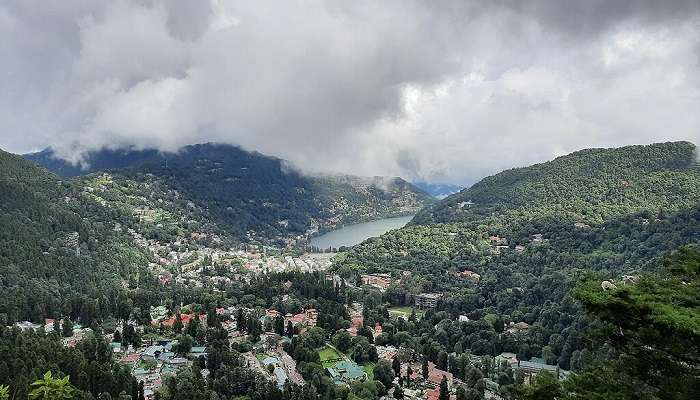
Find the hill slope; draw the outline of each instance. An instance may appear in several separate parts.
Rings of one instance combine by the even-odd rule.
[[[160,153],[154,150],[132,151],[103,150],[88,155],[82,169],[55,158],[50,150],[24,156],[65,177],[105,170],[136,182],[158,182],[202,210],[206,217],[239,238],[267,240],[273,238],[281,240],[287,237],[331,228],[338,225],[384,217],[414,213],[433,199],[427,194],[399,178],[364,178],[339,176],[307,177],[294,170],[283,160],[245,151],[235,146],[212,144],[186,146],[177,153]]]
[[[99,309],[106,314],[116,311],[118,286],[141,266],[148,263],[147,256],[131,244],[130,239],[114,229],[116,221],[127,221],[129,217],[115,212],[85,198],[74,184],[62,181],[53,174],[18,156],[0,151],[0,255],[0,317],[11,320],[24,319],[41,320],[44,316],[67,315],[94,315]]]
[[[609,149],[589,149],[576,152],[541,164],[508,170],[486,178],[469,188],[449,197],[420,213],[415,218],[414,223],[451,222],[478,220],[494,214],[505,215],[510,218],[520,217],[529,218],[536,216],[557,214],[573,220],[589,223],[599,223],[609,218],[645,209],[678,209],[692,205],[700,199],[700,172],[697,167],[695,146],[687,142],[674,142],[639,146],[631,146]]]
[[[450,330],[448,322],[438,327],[435,335],[441,341],[478,355],[485,354],[497,355],[500,351],[517,352],[521,361],[540,356],[565,369],[578,369],[585,363],[583,335],[588,323],[581,308],[569,292],[582,277],[595,271],[598,287],[604,278],[620,283],[622,275],[634,275],[655,270],[660,257],[679,246],[700,244],[700,174],[694,162],[694,145],[682,142],[604,150],[587,150],[531,167],[507,171],[488,178],[420,213],[410,225],[363,242],[341,256],[334,267],[339,274],[353,279],[366,272],[391,274],[393,282],[384,295],[394,305],[404,306],[412,303],[415,295],[424,292],[440,294],[436,315],[453,320],[464,314],[471,321],[458,324],[463,335],[446,335]],[[487,332],[492,324],[496,332],[485,333],[473,330],[476,325]]]

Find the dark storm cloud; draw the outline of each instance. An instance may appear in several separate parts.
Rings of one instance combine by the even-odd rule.
[[[700,132],[698,58],[700,30],[699,2],[687,1],[459,1],[247,2],[216,0],[209,2],[143,0],[38,2],[17,0],[0,4],[0,36],[9,40],[0,40],[0,147],[20,152],[52,145],[69,159],[77,159],[86,150],[104,147],[137,146],[172,150],[193,142],[216,141],[233,143],[288,159],[305,171],[335,171],[371,175],[384,174],[467,183],[499,169],[540,161],[584,147],[683,139],[697,141]]]

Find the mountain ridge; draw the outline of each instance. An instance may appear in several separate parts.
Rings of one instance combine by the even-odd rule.
[[[401,178],[354,177],[345,175],[309,176],[302,174],[282,159],[244,150],[237,146],[208,143],[186,146],[174,153],[165,153],[154,150],[103,150],[87,154],[83,165],[76,166],[55,158],[51,149],[24,156],[29,159],[63,176],[80,179],[95,173],[104,172],[120,175],[136,182],[154,179],[201,207],[211,220],[243,240],[264,240],[274,237],[273,241],[282,242],[293,236],[308,235],[348,223],[356,223],[384,217],[413,214],[433,200],[429,195]]]

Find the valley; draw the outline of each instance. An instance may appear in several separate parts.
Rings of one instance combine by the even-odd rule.
[[[0,385],[32,375],[42,365],[55,364],[69,376],[72,385],[87,396],[145,398],[236,398],[256,393],[251,399],[367,399],[392,398],[527,399],[546,386],[571,398],[645,395],[661,397],[670,387],[690,392],[695,381],[688,375],[696,366],[698,264],[700,253],[700,173],[694,160],[695,145],[685,142],[581,151],[543,164],[502,172],[437,202],[399,178],[309,177],[282,170],[282,162],[228,146],[196,145],[175,156],[147,152],[93,156],[109,168],[102,170],[72,170],[41,160],[63,178],[14,154],[0,153],[2,223],[0,261],[0,350],[11,360],[24,360],[18,369],[0,360]],[[652,381],[636,372],[625,360],[630,356],[653,357],[664,372]],[[668,338],[665,353],[649,352],[644,343],[665,346],[659,335]],[[26,397],[28,383],[12,384],[13,396]],[[621,322],[619,306],[643,311]],[[604,377],[633,385],[591,385]],[[608,336],[609,343],[602,349],[592,330]],[[681,301],[683,305],[670,310],[663,304]],[[27,352],[40,352],[38,358],[26,359]]]

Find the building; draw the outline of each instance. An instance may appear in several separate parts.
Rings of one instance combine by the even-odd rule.
[[[334,367],[327,368],[328,373],[336,384],[348,384],[355,381],[365,380],[367,376],[364,369],[354,362],[349,360],[343,360],[336,363]]]
[[[480,275],[470,270],[466,270],[459,272],[455,273],[456,276],[470,279],[478,283],[480,279]]]
[[[363,285],[368,285],[376,287],[382,290],[386,290],[390,286],[391,282],[391,278],[389,274],[362,274],[361,277],[361,281]]]
[[[422,293],[415,296],[414,300],[417,307],[422,309],[427,308],[436,308],[438,300],[442,297],[442,294],[434,293]]]
[[[489,239],[490,243],[495,246],[508,246],[508,240],[505,238],[501,237],[497,235],[493,235],[489,237]]]

